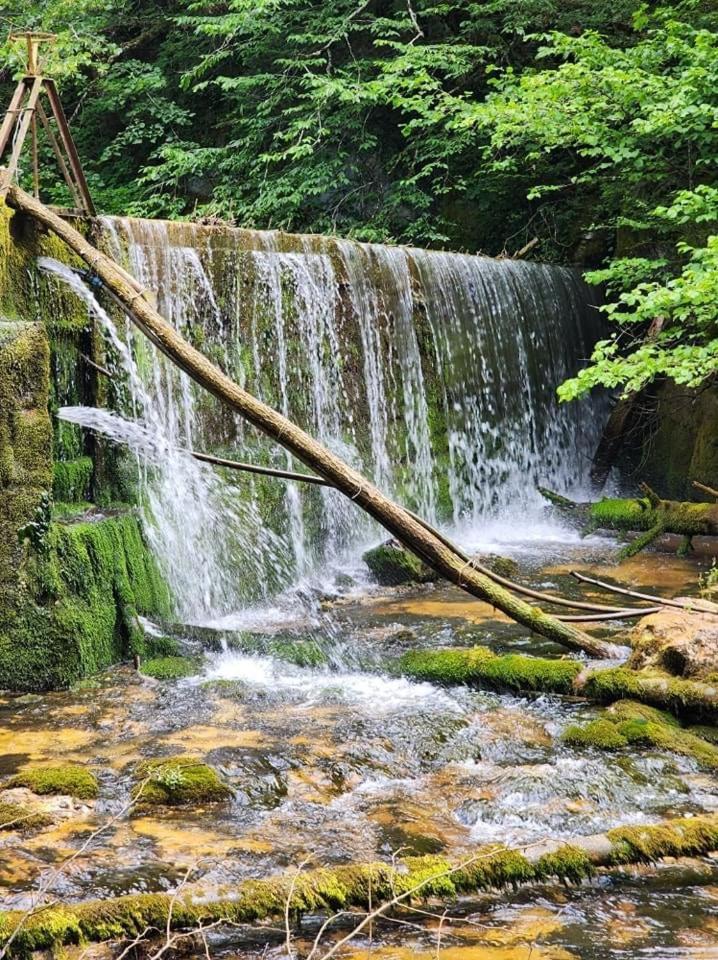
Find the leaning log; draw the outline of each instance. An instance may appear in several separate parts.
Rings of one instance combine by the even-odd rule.
[[[225,899],[193,899],[191,892],[137,894],[73,904],[55,904],[26,913],[14,912],[0,913],[0,947],[11,939],[10,955],[25,957],[37,951],[52,951],[76,943],[165,939],[171,931],[198,931],[211,925],[239,925],[280,918],[322,914],[331,916],[344,910],[374,911],[382,905],[410,906],[412,899],[437,899],[450,902],[458,897],[532,883],[562,882],[579,883],[594,876],[598,869],[656,862],[665,857],[705,856],[718,850],[718,815],[665,820],[657,824],[616,828],[601,834],[571,838],[571,843],[549,840],[523,847],[482,846],[459,861],[432,855],[381,862],[351,864],[289,873],[270,879],[250,879],[239,882]]]
[[[599,529],[638,533],[639,535],[621,551],[620,558],[632,557],[662,534],[676,534],[686,538],[682,550],[688,550],[693,536],[718,536],[718,503],[678,501],[659,498],[647,485],[641,485],[646,496],[639,498],[606,498],[593,502],[574,502],[552,491],[539,487],[540,492],[560,514],[587,534]]]
[[[563,623],[514,596],[466,563],[400,506],[387,497],[365,477],[284,416],[236,384],[206,357],[192,346],[154,308],[112,259],[95,248],[72,226],[40,202],[14,185],[7,191],[7,202],[14,208],[30,216],[59,236],[87,264],[122,303],[133,322],[168,358],[189,376],[236,411],[246,420],[284,447],[318,475],[329,481],[342,493],[363,509],[443,577],[475,596],[491,604],[522,625],[572,650],[585,652],[594,657],[607,658],[615,655],[615,648],[567,623]]]

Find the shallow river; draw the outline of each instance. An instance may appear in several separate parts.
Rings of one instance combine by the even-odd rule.
[[[560,656],[560,649],[530,639],[486,606],[447,586],[386,590],[371,587],[353,571],[310,607],[294,598],[272,610],[257,610],[223,626],[250,631],[254,643],[311,634],[331,658],[331,668],[302,668],[262,654],[219,649],[206,653],[196,678],[161,684],[122,666],[64,693],[0,697],[0,778],[30,764],[75,760],[90,764],[102,783],[97,803],[63,800],[55,826],[25,837],[11,832],[0,833],[0,907],[36,905],[40,886],[48,899],[75,900],[174,888],[184,879],[196,892],[217,893],[241,877],[269,875],[286,868],[390,857],[394,853],[461,853],[485,842],[522,843],[603,831],[614,826],[718,809],[718,782],[686,759],[651,750],[601,754],[563,746],[558,737],[566,724],[595,715],[595,707],[543,697],[530,700],[461,688],[445,689],[393,677],[382,671],[382,663],[410,647],[483,644]],[[613,872],[579,888],[545,887],[482,898],[427,916],[401,912],[348,943],[340,956],[381,960],[439,956],[446,960],[510,960],[718,957],[718,863],[705,860]],[[528,582],[574,594],[580,589],[567,572],[577,568],[672,595],[695,591],[702,561],[659,552],[614,565],[615,548],[605,541],[537,541],[516,545],[514,553]],[[216,766],[235,791],[232,802],[198,811],[178,810],[151,816],[127,814],[133,767],[140,758],[191,754]],[[239,957],[286,956],[282,932],[241,933],[215,943],[216,953]],[[297,937],[296,948],[309,947],[315,930],[310,919]],[[582,588],[582,596],[605,601],[608,596]],[[84,848],[90,834],[104,823],[107,827]]]

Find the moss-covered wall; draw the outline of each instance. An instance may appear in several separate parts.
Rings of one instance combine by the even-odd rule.
[[[69,260],[61,243],[0,205],[0,688],[41,689],[65,686],[131,654],[145,652],[146,646],[137,616],[169,613],[171,599],[142,537],[139,519],[128,506],[101,513],[87,501],[107,501],[113,495],[112,471],[102,464],[96,448],[74,426],[53,424],[52,414],[59,404],[97,402],[103,388],[91,363],[101,345],[83,305],[46,280],[34,267],[38,254]]]

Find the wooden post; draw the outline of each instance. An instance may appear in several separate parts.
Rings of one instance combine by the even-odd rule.
[[[55,41],[55,35],[29,31],[10,35],[11,40],[25,39],[27,49],[26,75],[18,84],[7,112],[0,127],[0,160],[14,132],[12,153],[6,169],[0,168],[0,196],[4,195],[16,173],[20,155],[29,130],[31,134],[34,196],[39,200],[38,117],[46,132],[64,179],[81,212],[89,216],[95,216],[95,209],[80,161],[54,81],[42,75],[39,54],[39,44]],[[40,101],[41,92],[46,93],[58,131],[61,144],[67,158],[67,164]]]

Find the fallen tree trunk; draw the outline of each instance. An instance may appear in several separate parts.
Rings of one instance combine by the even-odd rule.
[[[384,495],[369,481],[299,427],[240,387],[184,339],[151,305],[110,258],[95,248],[76,230],[51,210],[16,186],[11,186],[7,193],[7,202],[54,232],[92,269],[113,294],[120,299],[129,315],[143,333],[185,373],[239,413],[249,422],[272,438],[368,513],[443,577],[475,596],[491,604],[522,625],[572,650],[583,651],[594,657],[609,658],[616,654],[613,647],[515,597],[465,562],[403,509]]]
[[[633,556],[663,533],[677,534],[686,538],[682,550],[688,551],[692,536],[718,536],[718,504],[712,503],[663,500],[643,484],[646,496],[642,498],[607,498],[594,502],[575,502],[544,488],[539,488],[540,492],[561,514],[588,534],[598,529],[606,529],[627,532],[640,532],[639,536],[622,550],[619,556],[623,558]]]
[[[38,950],[53,950],[76,943],[165,938],[172,931],[197,931],[212,924],[243,924],[306,913],[331,915],[346,910],[376,911],[382,904],[411,905],[412,899],[452,901],[458,897],[525,884],[560,881],[578,883],[593,876],[597,869],[655,862],[665,857],[704,856],[718,850],[718,815],[664,821],[651,826],[621,827],[597,835],[572,837],[572,842],[544,841],[522,848],[487,846],[457,862],[433,855],[393,861],[355,864],[290,873],[271,879],[241,881],[227,898],[212,901],[194,900],[189,892],[138,894],[74,904],[56,904],[27,913],[15,912],[0,914],[0,946],[11,940],[10,954],[25,957]]]
[[[588,669],[577,661],[534,657],[518,654],[498,655],[484,647],[432,650],[412,650],[403,655],[395,665],[396,672],[413,679],[441,684],[461,684],[524,693],[540,692],[581,697],[604,705],[622,699],[633,700],[668,711],[688,720],[718,721],[718,684],[634,670],[624,666],[606,669]]]

